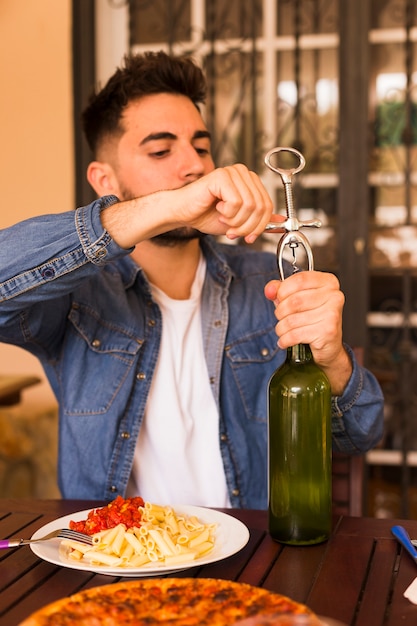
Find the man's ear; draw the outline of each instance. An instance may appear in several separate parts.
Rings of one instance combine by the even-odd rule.
[[[107,163],[97,161],[93,161],[88,165],[87,172],[87,179],[99,197],[112,194],[118,196],[119,190],[117,180],[112,167]]]

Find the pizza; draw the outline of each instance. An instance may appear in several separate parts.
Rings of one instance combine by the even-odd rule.
[[[229,626],[243,620],[243,624],[254,626],[268,623],[286,626],[290,624],[290,616],[297,615],[306,617],[302,622],[304,626],[320,626],[320,621],[309,608],[286,597],[251,585],[218,579],[169,578],[132,580],[87,589],[69,597],[61,599],[40,609],[22,622],[20,626],[155,626]]]

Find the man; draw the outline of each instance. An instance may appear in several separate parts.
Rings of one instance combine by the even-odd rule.
[[[267,386],[270,375],[283,362],[287,346],[302,342],[310,344],[316,361],[329,377],[333,394],[333,447],[352,453],[368,450],[381,438],[383,396],[373,374],[359,367],[351,351],[342,344],[342,311],[344,299],[335,276],[318,272],[302,272],[279,283],[274,255],[218,243],[205,234],[244,238],[251,244],[273,218],[271,201],[258,176],[240,164],[215,170],[210,151],[210,136],[197,106],[205,100],[205,78],[191,60],[173,58],[161,52],[128,58],[99,93],[93,97],[83,116],[85,133],[96,158],[88,167],[87,177],[100,199],[71,213],[39,217],[8,228],[0,234],[0,339],[26,348],[41,360],[60,406],[59,484],[64,497],[112,499],[117,495],[139,495],[154,502],[258,508],[267,507]]]

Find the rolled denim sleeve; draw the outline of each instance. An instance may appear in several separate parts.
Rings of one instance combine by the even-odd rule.
[[[119,247],[103,227],[100,218],[101,211],[119,201],[115,196],[108,196],[97,200],[87,206],[65,213],[41,216],[21,222],[0,232],[0,323],[5,321],[4,317],[8,311],[14,311],[28,307],[39,301],[53,298],[70,293],[75,286],[96,272],[105,264],[130,252]]]
[[[374,447],[381,439],[383,432],[383,414],[384,398],[380,387],[374,375],[368,370],[359,365],[353,352],[349,346],[345,346],[351,359],[353,367],[353,372],[343,394],[332,398],[332,425],[333,447],[339,451],[351,454],[360,454]]]

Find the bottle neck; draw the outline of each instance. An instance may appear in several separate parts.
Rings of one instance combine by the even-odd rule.
[[[297,345],[287,348],[287,356],[286,358],[287,362],[304,363],[313,362],[313,358],[311,350],[309,344],[295,344]]]

